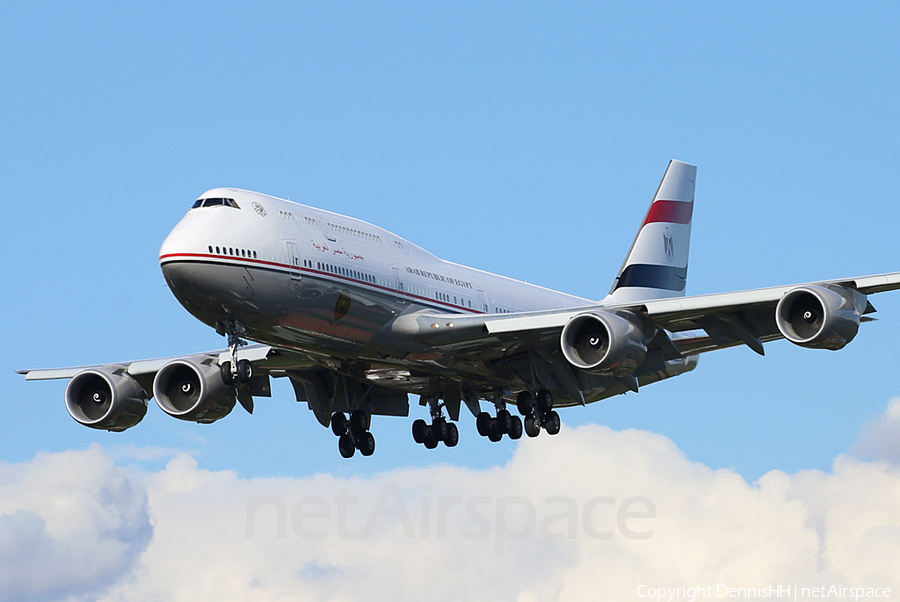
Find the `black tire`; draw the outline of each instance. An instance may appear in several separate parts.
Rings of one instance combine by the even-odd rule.
[[[413,437],[416,443],[421,444],[425,441],[425,435],[427,424],[425,421],[426,420],[418,419],[412,424],[412,431]]]
[[[365,412],[360,410],[354,410],[350,416],[350,426],[355,435],[362,436],[368,429],[370,425],[369,415]]]
[[[249,361],[244,359],[245,360],[239,360],[237,364],[238,381],[243,384],[249,383],[251,379],[253,374],[252,365]]]
[[[502,433],[497,432],[493,432],[488,435],[489,440],[493,442],[499,442],[502,438]]]
[[[359,439],[357,443],[361,453],[364,456],[371,456],[375,450],[375,439],[371,432],[366,431]]]
[[[438,445],[438,441],[434,434],[432,427],[427,427],[423,444],[427,449],[435,449]]]
[[[521,419],[517,416],[511,416],[512,425],[508,434],[511,439],[516,440],[520,439],[523,433],[523,425]]]
[[[534,416],[529,416],[525,418],[524,424],[524,428],[525,432],[528,436],[532,438],[537,437],[540,433],[541,428],[540,423],[536,420]]]
[[[476,421],[476,425],[479,435],[484,436],[488,436],[490,432],[491,416],[486,412],[482,412],[477,415]]]
[[[500,433],[504,434],[509,433],[512,427],[512,416],[508,410],[503,409],[498,411],[497,416],[497,428]]]
[[[561,427],[561,423],[559,415],[556,411],[550,411],[546,417],[543,425],[544,427],[550,435],[555,435],[559,433]]]
[[[338,445],[341,455],[345,458],[350,458],[354,456],[355,450],[352,439],[350,435],[345,433],[346,434],[341,435],[338,441]]]
[[[539,412],[543,415],[550,411],[553,407],[553,397],[549,390],[545,389],[538,390],[536,401]]]
[[[452,423],[447,423],[447,434],[444,439],[444,442],[447,447],[454,447],[458,444],[459,440],[459,436],[458,429],[456,425]]]
[[[518,412],[524,417],[526,417],[532,412],[533,400],[531,393],[528,391],[522,391],[517,396],[516,404]]]
[[[440,417],[434,419],[432,426],[433,437],[438,441],[443,441],[447,438],[448,426],[446,420]]]
[[[343,413],[337,412],[333,414],[331,421],[331,427],[334,434],[339,437],[347,433],[347,419]]]
[[[234,384],[234,376],[231,371],[231,364],[230,360],[220,364],[220,375],[223,383],[229,386]]]

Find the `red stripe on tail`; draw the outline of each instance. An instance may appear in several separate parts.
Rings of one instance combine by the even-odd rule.
[[[686,224],[690,223],[692,215],[693,202],[658,200],[651,207],[644,224],[659,222]]]

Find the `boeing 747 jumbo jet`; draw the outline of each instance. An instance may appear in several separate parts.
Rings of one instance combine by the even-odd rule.
[[[238,402],[252,414],[255,396],[270,397],[270,377],[289,379],[298,401],[305,402],[322,425],[333,429],[342,456],[372,455],[376,444],[369,427],[372,415],[409,416],[409,393],[419,396],[430,417],[412,422],[412,437],[427,448],[456,445],[462,404],[475,416],[478,433],[493,440],[559,433],[561,420],[555,408],[584,405],[694,370],[700,353],[743,344],[764,355],[763,343],[782,338],[807,348],[837,350],[849,343],[874,309],[866,296],[900,288],[900,272],[731,293],[685,297],[696,167],[673,159],[668,166],[655,197],[606,299],[596,302],[444,261],[387,230],[352,218],[262,194],[219,187],[202,194],[162,244],[159,261],[170,290],[187,311],[228,339],[228,349],[168,358],[59,369],[21,370],[28,380],[71,379],[64,394],[67,410],[78,423],[96,429],[123,431],[141,422],[153,397],[164,412],[180,420],[211,423],[227,416]],[[523,419],[507,409],[512,403]],[[483,399],[494,412],[482,411]]]

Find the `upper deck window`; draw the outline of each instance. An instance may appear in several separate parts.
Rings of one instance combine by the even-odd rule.
[[[236,209],[240,209],[237,203],[232,198],[208,198],[206,199],[199,199],[193,204],[192,209],[200,207],[225,206],[231,207]]]

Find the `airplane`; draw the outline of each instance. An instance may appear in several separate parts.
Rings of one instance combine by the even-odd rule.
[[[697,166],[672,159],[607,297],[597,302],[442,260],[398,235],[364,221],[255,192],[219,187],[203,193],[163,242],[158,259],[169,289],[189,313],[227,338],[227,349],[167,358],[58,369],[18,370],[27,380],[70,379],[65,392],[66,409],[77,422],[90,428],[121,432],[140,423],[152,397],[165,413],[182,420],[211,424],[229,414],[237,403],[252,414],[255,397],[271,397],[271,378],[288,378],[298,402],[306,402],[319,423],[335,432],[342,457],[373,454],[376,442],[370,428],[372,415],[410,416],[409,394],[418,395],[430,418],[412,422],[413,439],[428,448],[457,446],[461,406],[475,416],[478,433],[493,441],[560,432],[559,408],[582,406],[694,370],[702,353],[742,345],[763,356],[763,343],[783,338],[805,348],[839,350],[849,343],[875,310],[867,295],[900,288],[900,272],[719,294],[685,296]]]

